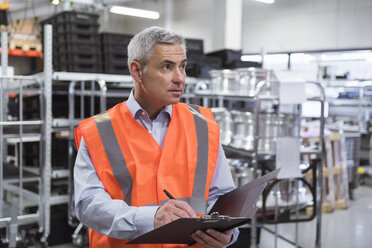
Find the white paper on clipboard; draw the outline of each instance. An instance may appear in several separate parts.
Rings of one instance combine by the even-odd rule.
[[[297,178],[302,177],[302,173],[299,167],[300,165],[300,138],[296,137],[277,137],[276,146],[276,168],[281,168],[281,169],[277,177],[278,179],[282,179]]]

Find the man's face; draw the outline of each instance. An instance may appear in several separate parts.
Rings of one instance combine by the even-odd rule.
[[[143,70],[141,89],[142,93],[142,98],[149,104],[153,104],[155,108],[160,108],[166,105],[178,103],[184,91],[186,75],[185,71],[186,65],[186,57],[182,45],[178,44],[157,44],[154,48],[151,56],[146,66],[145,70]]]

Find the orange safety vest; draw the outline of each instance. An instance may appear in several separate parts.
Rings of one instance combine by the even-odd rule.
[[[81,121],[75,132],[75,139],[78,146],[83,135],[98,176],[112,199],[122,199],[130,206],[161,205],[169,201],[163,190],[168,189],[176,199],[188,202],[198,214],[206,214],[210,186],[214,173],[218,156],[219,138],[219,128],[210,110],[206,108],[180,103],[172,105],[172,116],[165,139],[163,148],[161,148],[149,132],[134,119],[125,102],[123,102],[105,112]],[[90,229],[89,234],[90,247],[96,248],[123,247],[180,247],[184,245],[125,245],[128,240],[121,240],[109,237]]]

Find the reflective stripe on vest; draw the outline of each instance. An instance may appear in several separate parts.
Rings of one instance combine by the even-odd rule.
[[[131,198],[133,182],[132,178],[128,170],[126,163],[115,134],[112,125],[111,121],[107,112],[94,116],[94,119],[102,142],[113,172],[113,174],[120,186],[123,192],[124,200],[131,207]]]
[[[189,108],[193,115],[196,129],[197,143],[197,162],[193,187],[192,197],[177,198],[189,203],[197,213],[206,214],[207,206],[207,202],[204,198],[208,169],[208,125],[203,115],[201,115],[198,106],[194,105],[188,105]],[[125,202],[131,207],[131,199],[133,180],[130,174],[123,154],[121,150],[110,119],[108,113],[105,112],[94,117],[95,122],[107,156],[111,166],[113,173],[123,192]],[[162,201],[163,205],[166,201]]]
[[[208,127],[207,122],[204,117],[200,112],[199,107],[195,105],[187,105],[193,114],[196,129],[198,146],[197,147],[197,164],[195,172],[195,176],[192,195],[191,199],[190,204],[197,213],[206,214],[207,206],[207,201],[204,200],[204,195],[205,191],[207,174],[208,170]]]

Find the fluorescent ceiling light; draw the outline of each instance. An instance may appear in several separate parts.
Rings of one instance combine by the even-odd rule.
[[[316,61],[316,57],[310,54],[300,53],[294,53],[292,54],[291,55],[291,62],[294,63],[312,63]]]
[[[274,0],[253,0],[255,1],[269,4],[272,4],[276,1]]]
[[[60,3],[60,1],[58,0],[52,0],[51,3],[53,5],[59,5]]]
[[[288,63],[289,55],[287,54],[266,54],[264,58],[265,62],[268,63],[273,64]]]
[[[366,60],[366,57],[364,53],[358,52],[347,52],[345,53],[326,54],[322,54],[321,57],[321,61],[333,62],[342,61],[353,61],[362,60]]]
[[[262,56],[260,55],[242,55],[241,57],[241,61],[257,62],[260,63],[262,62]]]
[[[160,15],[158,12],[140,9],[126,7],[118,6],[113,6],[110,8],[110,12],[117,14],[140,17],[144,18],[153,19],[159,19]]]

